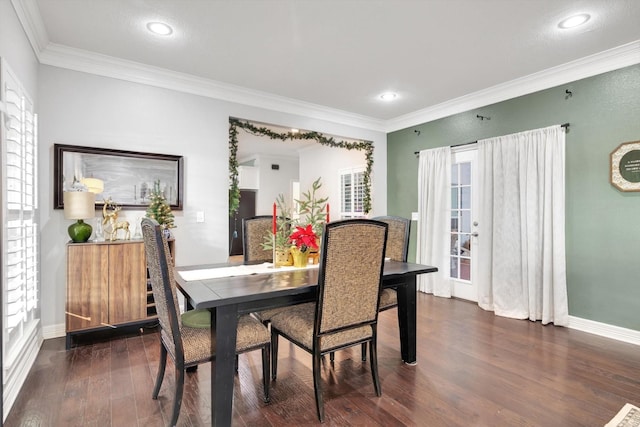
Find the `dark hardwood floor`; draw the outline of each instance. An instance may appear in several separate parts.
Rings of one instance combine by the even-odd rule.
[[[368,363],[361,363],[359,347],[338,353],[333,367],[326,358],[323,372],[326,426],[603,426],[628,402],[640,406],[640,347],[568,329],[497,317],[471,303],[419,294],[418,366],[407,366],[400,362],[398,332],[395,309],[381,314],[379,330],[379,364],[383,395],[375,397]],[[170,363],[158,401],[150,398],[159,355],[158,333],[148,332],[80,346],[65,352],[64,339],[47,340],[6,422],[5,426],[166,426],[173,394],[173,371]],[[260,351],[240,356],[234,399],[234,426],[293,426],[318,424],[314,403],[310,356],[282,340],[280,347],[278,380],[273,384],[270,404],[262,403]],[[210,368],[203,364],[197,372],[187,375],[179,426],[210,426]]]

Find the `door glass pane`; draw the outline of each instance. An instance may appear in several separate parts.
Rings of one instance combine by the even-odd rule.
[[[465,280],[470,280],[471,278],[470,270],[471,260],[469,259],[461,258],[460,261],[460,265],[459,269],[460,275],[460,279]]]
[[[458,207],[458,192],[457,188],[452,188],[451,191],[451,208],[453,209],[457,209]]]
[[[461,194],[461,206],[459,206],[463,209],[470,209],[471,207],[471,187],[462,187],[460,188]]]
[[[450,251],[452,255],[458,255],[458,237],[457,233],[451,233],[451,249]]]
[[[461,214],[461,218],[460,231],[464,233],[470,233],[471,231],[471,212],[469,211],[462,211]]]
[[[470,234],[460,234],[460,239],[461,243],[460,248],[460,255],[464,257],[470,257],[471,253],[471,238]]]
[[[459,164],[460,170],[460,185],[470,185],[471,183],[471,163],[466,162],[468,163],[463,163]]]
[[[453,210],[451,214],[451,231],[458,231],[459,221],[458,216],[458,212],[457,210]]]
[[[454,257],[451,258],[451,262],[450,277],[453,278],[458,278],[458,258]]]
[[[453,164],[451,168],[451,185],[453,186],[457,186],[458,184],[458,166],[457,164]]]

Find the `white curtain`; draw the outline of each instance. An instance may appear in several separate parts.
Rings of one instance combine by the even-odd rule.
[[[478,256],[478,276],[475,280],[479,290],[479,305],[484,309],[494,311],[497,315],[520,319],[541,320],[543,324],[551,323],[564,326],[568,325],[568,307],[566,285],[565,238],[565,132],[559,125],[547,128],[478,141],[479,194],[480,198]]]
[[[420,291],[443,297],[451,297],[450,262],[451,193],[451,150],[449,146],[421,151],[419,157],[419,173],[418,192],[419,201],[418,210],[419,214],[418,229],[417,263],[436,266],[440,269],[435,273],[418,276],[417,286]]]

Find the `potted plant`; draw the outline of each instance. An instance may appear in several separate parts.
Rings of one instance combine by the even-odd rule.
[[[280,213],[276,218],[276,233],[271,232],[266,235],[262,244],[263,249],[268,250],[274,250],[274,265],[281,266],[292,265],[293,261],[290,252],[291,243],[289,239],[291,232],[292,223],[291,216],[291,211],[284,198],[283,194],[279,194],[276,200],[276,204],[277,208]],[[275,251],[274,249],[275,242]]]
[[[168,239],[170,236],[169,228],[175,228],[174,217],[169,204],[160,189],[160,181],[156,180],[154,183],[154,187],[150,195],[150,203],[146,211],[146,216],[156,220],[162,228],[164,234]]]
[[[318,198],[316,194],[321,187],[321,177],[318,177],[312,184],[311,189],[303,192],[300,200],[295,200],[298,204],[301,217],[298,222],[301,224],[310,224],[314,232],[317,236],[319,240],[322,236],[323,226],[327,219],[326,204],[328,197]],[[302,219],[302,215],[304,215],[304,219]]]
[[[291,252],[293,259],[293,265],[296,267],[306,267],[308,260],[310,251],[314,249],[318,250],[318,237],[314,231],[312,225],[309,224],[305,226],[296,226],[294,232],[290,235],[289,240],[293,245],[291,248]]]

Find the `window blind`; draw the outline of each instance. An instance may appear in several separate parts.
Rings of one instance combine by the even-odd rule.
[[[2,222],[3,226],[2,240],[3,284],[3,351],[5,372],[9,374],[39,320],[37,311],[39,307],[39,266],[38,257],[39,229],[37,221],[37,118],[33,110],[33,104],[22,88],[17,79],[2,62],[2,89],[1,93],[3,104],[2,132],[3,192]]]
[[[364,217],[364,194],[365,190],[364,183],[364,167],[359,167],[359,168],[344,170],[340,172],[341,191],[341,219],[351,218]]]

